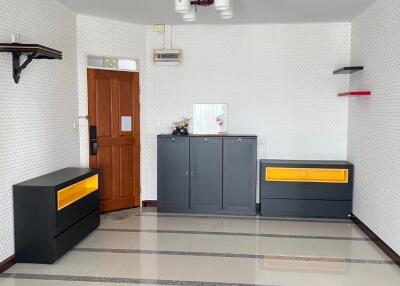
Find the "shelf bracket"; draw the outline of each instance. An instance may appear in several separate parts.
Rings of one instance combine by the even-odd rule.
[[[37,53],[34,53],[27,55],[27,57],[23,64],[21,66],[20,61],[21,53],[14,52],[12,53],[13,57],[13,77],[16,84],[18,84],[22,70],[24,70],[32,61],[37,55]]]

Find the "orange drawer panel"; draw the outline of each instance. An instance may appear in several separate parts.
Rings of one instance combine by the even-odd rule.
[[[347,184],[349,181],[349,169],[340,169],[318,168],[293,168],[271,167],[267,167],[265,171],[265,175],[266,181],[275,182],[301,182],[324,183],[332,183]]]

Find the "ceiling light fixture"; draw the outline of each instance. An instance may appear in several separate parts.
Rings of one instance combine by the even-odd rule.
[[[186,21],[192,22],[197,20],[197,10],[196,6],[191,6],[188,11],[183,14],[183,20]]]
[[[233,7],[232,3],[231,3],[229,8],[224,10],[220,10],[220,15],[221,19],[229,19],[233,18]]]
[[[216,10],[226,10],[230,8],[230,0],[215,0],[215,6]]]
[[[220,12],[221,19],[231,19],[233,16],[233,1],[229,0],[175,0],[175,11],[178,13],[183,14],[183,21],[197,21],[197,6],[202,6],[206,7],[215,4],[215,8]]]
[[[178,13],[187,13],[189,11],[191,4],[190,0],[175,0],[175,11]]]

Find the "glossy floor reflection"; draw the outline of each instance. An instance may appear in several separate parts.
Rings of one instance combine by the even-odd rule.
[[[17,264],[0,277],[0,285],[53,285],[57,286],[104,285],[278,285],[286,286],[321,285],[327,286],[332,285],[360,286],[377,285],[400,285],[400,269],[355,226],[350,221],[324,220],[306,220],[203,215],[157,214],[155,209],[146,208],[125,211],[103,215],[100,228],[88,237],[53,265]]]

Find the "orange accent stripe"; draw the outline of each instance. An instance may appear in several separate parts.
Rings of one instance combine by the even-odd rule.
[[[266,167],[265,175],[266,181],[277,182],[302,182],[325,183],[340,183],[344,184],[348,183],[349,179],[349,169],[335,169],[313,168],[293,168],[271,167]]]
[[[86,196],[98,190],[98,175],[93,175],[95,176],[90,177],[72,185],[62,189],[57,192],[57,196],[58,210],[59,211]]]

